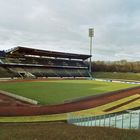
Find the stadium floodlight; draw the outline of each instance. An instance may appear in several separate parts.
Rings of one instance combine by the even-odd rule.
[[[94,35],[94,29],[93,28],[89,28],[89,37],[93,37]]]
[[[89,67],[89,71],[91,74],[91,65],[92,53],[92,39],[94,36],[94,28],[89,28],[89,32],[90,42],[90,56],[91,54],[90,60]]]

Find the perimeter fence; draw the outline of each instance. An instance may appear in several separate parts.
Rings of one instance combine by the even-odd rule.
[[[122,113],[107,114],[98,116],[91,116],[87,115],[86,117],[84,116],[75,115],[71,113],[72,114],[68,114],[68,120],[67,120],[69,124],[72,124],[80,126],[93,126],[108,127],[112,127],[124,129],[140,129],[140,110],[136,110],[138,111],[134,111]]]

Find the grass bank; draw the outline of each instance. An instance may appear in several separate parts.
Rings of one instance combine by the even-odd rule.
[[[114,72],[93,72],[93,77],[98,78],[114,79],[120,79],[129,80],[133,80],[140,81],[140,73],[128,73]]]
[[[13,123],[7,123],[5,124],[1,123],[0,126],[0,133],[1,131],[0,139],[3,140],[138,140],[140,139],[140,135],[139,131],[135,130],[125,130],[113,128],[89,127],[81,127],[77,126],[69,125],[65,123],[60,122],[58,123]]]

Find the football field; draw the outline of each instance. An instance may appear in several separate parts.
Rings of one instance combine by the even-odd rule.
[[[95,95],[117,90],[128,88],[136,86],[137,85],[133,85],[124,83],[120,83],[104,82],[92,80],[54,80],[38,81],[34,80],[36,81],[30,81],[4,82],[0,82],[0,90],[8,91],[9,92],[25,97],[36,100],[41,104],[44,105],[49,105],[63,103],[66,101],[75,99],[83,97]]]

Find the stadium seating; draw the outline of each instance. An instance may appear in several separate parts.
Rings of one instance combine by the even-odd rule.
[[[20,77],[18,73],[16,72],[11,71],[9,68],[5,68],[1,66],[0,67],[0,78],[5,78],[12,77],[10,78],[16,77]]]
[[[59,66],[69,66],[82,67],[86,67],[86,66],[83,61],[66,60],[57,59],[41,58],[23,57],[25,58],[6,58],[2,60],[6,63],[10,63],[21,64],[19,63],[24,64],[34,64],[47,65],[54,66],[52,65]]]
[[[37,77],[89,77],[89,74],[87,70],[83,70],[71,69],[62,69],[58,68],[60,69],[55,68],[51,69],[53,68],[46,68],[48,69],[44,68],[33,68],[35,69],[31,68],[24,68],[24,70],[29,72],[31,73]]]
[[[50,77],[75,77],[73,78],[80,77],[90,77],[90,75],[88,71],[88,67],[85,63],[84,60],[91,57],[87,55],[71,54],[59,52],[55,52],[49,51],[32,49],[20,47],[16,47],[18,48],[11,49],[5,52],[6,53],[1,52],[0,61],[0,77],[20,77],[25,78]]]

